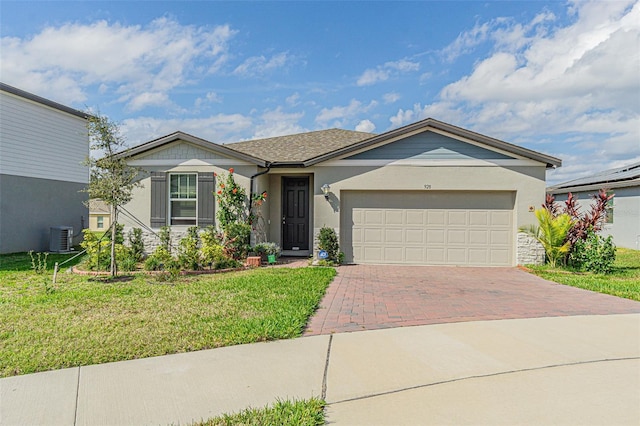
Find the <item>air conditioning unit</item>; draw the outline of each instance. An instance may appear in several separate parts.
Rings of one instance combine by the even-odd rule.
[[[72,246],[73,228],[66,226],[60,226],[56,227],[50,227],[50,252],[67,252],[72,250]]]

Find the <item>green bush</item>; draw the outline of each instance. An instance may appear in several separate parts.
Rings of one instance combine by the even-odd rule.
[[[337,234],[333,228],[328,227],[324,226],[326,227],[321,228],[318,237],[318,246],[319,250],[323,250],[327,252],[328,256],[325,260],[330,264],[340,264],[343,259],[343,254],[340,253]]]
[[[244,223],[228,223],[225,229],[224,238],[224,245],[227,257],[237,260],[245,259],[250,248],[250,243],[251,225]]]
[[[84,237],[81,246],[87,252],[87,266],[89,270],[96,270],[100,271],[109,270],[111,261],[110,250],[110,241],[105,237],[102,241],[97,237],[95,233],[88,229],[83,230]]]
[[[171,230],[169,226],[164,226],[160,228],[159,236],[160,242],[160,246],[164,248],[168,253],[171,253]]]
[[[279,258],[281,254],[281,249],[279,245],[273,242],[266,242],[257,244],[251,248],[251,252],[252,251],[262,256],[263,255],[265,256],[270,255],[274,255]]]
[[[142,261],[144,256],[144,244],[142,236],[142,229],[138,228],[134,228],[129,232],[128,237],[130,248],[131,256],[138,262]]]
[[[595,273],[606,274],[611,272],[615,261],[616,253],[616,249],[611,236],[604,238],[593,231],[589,229],[585,240],[578,239],[573,246],[569,258],[570,265],[575,268],[582,271],[587,271]]]
[[[146,260],[144,265],[144,269],[148,271],[155,271],[164,270],[166,266],[172,259],[170,254],[164,246],[159,246]]]
[[[180,240],[178,251],[178,262],[181,267],[186,270],[197,270],[201,269],[201,259],[199,247],[200,239],[197,226],[193,226],[188,228],[187,235]]]

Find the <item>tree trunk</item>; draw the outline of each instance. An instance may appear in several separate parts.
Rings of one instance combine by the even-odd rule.
[[[111,208],[112,224],[111,235],[111,256],[110,273],[111,277],[115,277],[117,274],[116,262],[115,251],[116,240],[117,220],[117,210],[115,205],[112,205]]]

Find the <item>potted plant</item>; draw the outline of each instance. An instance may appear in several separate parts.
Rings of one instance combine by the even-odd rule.
[[[276,263],[276,259],[280,256],[281,252],[281,248],[277,244],[273,242],[266,242],[264,243],[260,243],[254,246],[252,250],[261,256],[263,262],[266,262],[270,264]]]

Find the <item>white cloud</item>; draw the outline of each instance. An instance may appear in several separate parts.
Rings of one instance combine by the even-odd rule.
[[[391,92],[383,95],[383,99],[386,104],[394,103],[400,100],[401,96],[399,93],[395,92]]]
[[[5,82],[67,104],[84,103],[87,99],[86,90],[96,84],[103,93],[106,87],[118,94],[120,102],[126,102],[129,108],[136,110],[149,105],[155,106],[162,97],[167,97],[170,90],[185,83],[189,79],[204,72],[201,64],[219,64],[225,60],[229,41],[236,33],[229,26],[205,27],[185,26],[169,18],[159,18],[144,26],[128,26],[118,23],[100,21],[89,24],[65,24],[59,27],[47,27],[39,33],[27,38],[3,37],[0,42],[2,53],[1,73]]]
[[[222,143],[235,142],[243,139],[243,135],[252,128],[253,122],[252,118],[239,114],[219,114],[201,118],[188,118],[162,119],[151,117],[137,117],[124,120],[121,124],[122,133],[131,147],[159,137],[173,133],[179,130],[216,143]]]
[[[287,66],[294,58],[286,52],[282,52],[275,55],[270,58],[266,58],[265,56],[254,56],[247,59],[240,65],[236,67],[233,73],[237,75],[250,76],[259,76]]]
[[[388,79],[393,75],[397,75],[401,73],[407,73],[417,71],[421,67],[419,63],[410,61],[402,58],[401,60],[393,62],[387,62],[384,64],[373,69],[366,69],[357,81],[357,85],[360,86],[372,85]]]
[[[290,106],[296,106],[299,104],[300,96],[297,92],[289,96],[285,99],[285,102]]]
[[[370,121],[365,119],[361,121],[356,125],[355,129],[356,131],[372,133],[375,128],[375,124]]]
[[[207,104],[214,103],[222,103],[224,98],[215,92],[209,92],[203,97],[199,97],[195,100],[194,105],[197,109]]]
[[[348,105],[344,106],[338,106],[330,108],[323,108],[315,118],[315,122],[325,125],[332,121],[333,121],[333,126],[338,127],[343,127],[347,121],[362,113],[365,113],[377,105],[377,101],[372,101],[368,104],[364,105],[359,101],[352,99]]]
[[[568,23],[551,28],[546,26],[557,17],[543,12],[527,23],[519,24],[511,20],[490,22],[491,33],[485,32],[481,23],[465,38],[461,36],[448,53],[461,52],[480,40],[490,40],[494,49],[484,58],[478,60],[469,74],[443,88],[435,102],[427,105],[416,104],[411,109],[401,109],[389,119],[393,128],[427,117],[432,117],[470,128],[509,141],[520,143],[564,159],[564,171],[552,174],[563,177],[573,172],[607,169],[609,163],[640,157],[640,7],[640,3],[632,1],[601,2],[596,0],[574,3],[575,14]]]
[[[308,131],[298,124],[305,114],[301,112],[295,113],[289,113],[283,112],[281,108],[279,107],[274,110],[266,110],[260,117],[260,121],[255,127],[254,133],[251,138],[256,139],[293,134]]]

